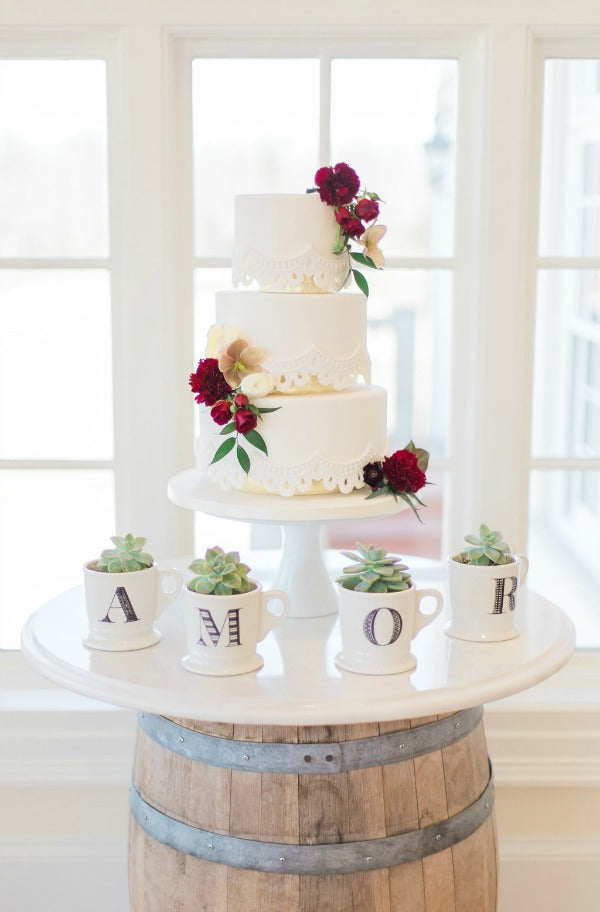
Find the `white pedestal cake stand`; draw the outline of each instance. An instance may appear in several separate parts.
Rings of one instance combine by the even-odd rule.
[[[198,479],[197,470],[189,470],[172,477],[168,487],[169,498],[177,505],[212,515],[241,521],[282,525],[283,547],[274,586],[287,592],[290,599],[289,617],[306,618],[329,615],[337,612],[337,600],[335,586],[325,566],[322,534],[325,524],[350,520],[382,517],[397,514],[408,507],[387,494],[367,501],[365,489],[346,494],[312,495],[285,497],[234,490],[223,491],[218,486]]]

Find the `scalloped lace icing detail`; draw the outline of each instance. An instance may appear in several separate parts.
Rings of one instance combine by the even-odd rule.
[[[247,247],[234,252],[232,276],[234,288],[239,284],[248,285],[255,280],[261,288],[267,288],[272,291],[300,290],[309,292],[316,289],[300,287],[307,281],[319,290],[326,292],[339,291],[350,282],[350,259],[347,251],[333,258],[325,258],[310,247],[297,257],[290,259],[277,260],[267,259],[251,247]]]
[[[370,383],[371,371],[371,361],[366,347],[360,345],[351,357],[344,359],[339,359],[326,355],[316,345],[301,356],[283,361],[265,360],[263,367],[271,374],[276,383],[275,390],[287,391],[294,387],[303,388],[316,378],[320,386],[331,387],[337,390],[341,390],[356,382],[359,376],[363,377],[366,383]]]
[[[345,494],[364,486],[363,469],[366,464],[381,457],[372,446],[368,446],[360,458],[350,462],[341,463],[328,460],[320,453],[316,453],[302,464],[286,467],[274,466],[268,458],[252,447],[250,480],[260,485],[268,492],[287,497],[297,494],[308,493],[314,482],[321,482],[326,490],[331,492],[338,490]],[[242,489],[246,486],[247,477],[237,462],[234,451],[215,465],[210,465],[203,472],[208,479],[217,484],[224,490]],[[205,447],[202,462],[204,466],[212,457],[215,448]]]

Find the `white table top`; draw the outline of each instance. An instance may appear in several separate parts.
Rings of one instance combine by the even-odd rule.
[[[574,626],[558,608],[535,593],[521,594],[519,609],[520,637],[499,643],[469,643],[445,636],[446,610],[414,639],[411,650],[418,660],[415,671],[391,676],[368,676],[338,671],[333,660],[340,648],[338,618],[288,619],[257,647],[266,662],[259,672],[230,677],[207,677],[184,671],[179,660],[187,652],[180,600],[175,601],[156,624],[163,634],[161,644],[141,650],[121,653],[102,652],[86,648],[81,641],[86,629],[83,586],[53,598],[30,617],[23,631],[23,653],[40,673],[57,684],[99,700],[143,711],[184,718],[241,723],[299,725],[349,723],[418,717],[466,708],[517,693],[549,677],[567,661],[575,646]],[[444,588],[443,564],[412,558],[409,563],[418,586]],[[186,567],[189,559],[168,562],[170,566]],[[265,573],[257,577],[267,583]]]

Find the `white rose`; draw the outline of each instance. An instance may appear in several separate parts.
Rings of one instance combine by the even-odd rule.
[[[250,399],[259,398],[267,395],[274,389],[275,383],[274,379],[269,373],[263,372],[259,372],[248,375],[242,379],[240,388],[242,393],[246,394]]]

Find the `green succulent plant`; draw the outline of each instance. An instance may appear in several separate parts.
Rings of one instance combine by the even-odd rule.
[[[134,537],[130,532],[123,537],[113,536],[111,540],[115,546],[113,549],[106,549],[102,552],[100,557],[95,563],[94,568],[100,571],[112,573],[123,573],[141,570],[152,566],[154,562],[152,556],[148,553],[143,551],[146,539],[142,537]]]
[[[389,554],[385,548],[377,548],[371,545],[367,546],[357,543],[358,554],[348,551],[340,552],[355,562],[351,565],[344,568],[343,575],[336,579],[344,588],[364,592],[378,593],[404,591],[411,586],[411,577],[407,566],[401,563],[401,558]]]
[[[240,562],[240,556],[238,552],[225,552],[220,547],[216,546],[207,550],[203,559],[196,559],[189,565],[189,569],[197,575],[188,584],[189,589],[203,594],[228,595],[245,593],[255,588],[255,584],[246,577],[250,570],[248,566]]]
[[[511,561],[510,547],[502,538],[502,534],[498,531],[491,531],[487,525],[481,523],[478,533],[465,536],[465,541],[469,543],[472,547],[466,549],[459,554],[460,563],[482,566],[502,565]]]

